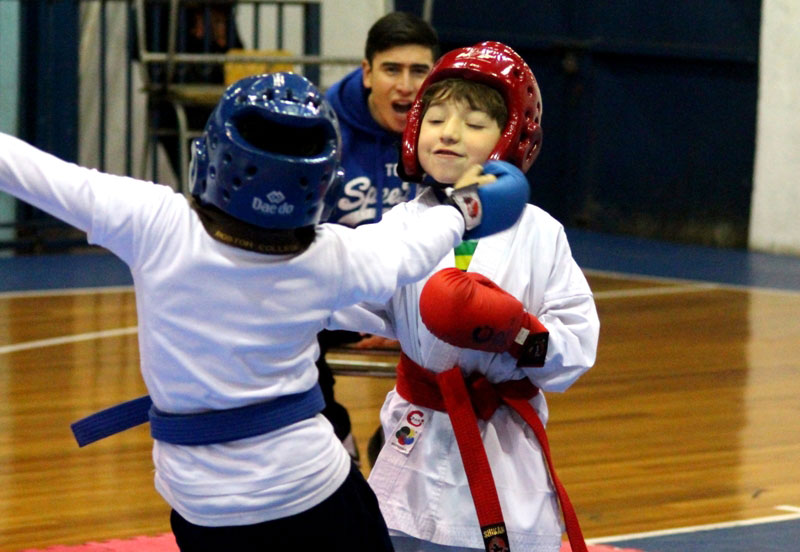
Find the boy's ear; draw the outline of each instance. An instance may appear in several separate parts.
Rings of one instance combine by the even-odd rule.
[[[362,83],[365,88],[371,89],[371,77],[372,79],[371,70],[372,72],[371,64],[365,57],[361,62],[362,76]]]

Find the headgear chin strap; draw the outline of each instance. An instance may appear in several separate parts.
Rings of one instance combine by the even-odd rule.
[[[495,147],[489,156],[489,160],[503,160],[515,165],[525,173],[538,156],[542,140],[541,116],[542,106],[539,88],[531,69],[513,49],[499,42],[487,41],[468,47],[452,50],[439,59],[421,86],[408,115],[401,146],[399,170],[403,179],[420,182],[424,173],[418,161],[417,147],[422,119],[422,97],[426,89],[433,83],[450,78],[462,78],[482,83],[498,90],[504,98],[508,111],[507,122]]]

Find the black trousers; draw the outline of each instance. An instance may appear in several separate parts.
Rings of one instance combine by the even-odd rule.
[[[192,524],[173,510],[171,514],[171,526],[181,552],[285,552],[313,551],[328,552],[393,552],[393,547],[375,495],[357,468],[352,464],[350,473],[341,487],[322,503],[304,512],[288,517],[246,526],[206,527]]]
[[[318,335],[318,341],[320,349],[320,356],[316,363],[319,374],[319,383],[325,399],[326,406],[322,413],[331,423],[339,440],[344,440],[351,431],[351,422],[349,414],[345,407],[335,400],[334,391],[335,380],[332,371],[325,358],[326,352],[331,348],[347,343],[355,342],[361,340],[361,335],[355,332],[322,330]]]

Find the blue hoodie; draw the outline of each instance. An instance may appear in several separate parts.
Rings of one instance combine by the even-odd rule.
[[[412,183],[403,182],[397,175],[401,135],[383,129],[372,117],[367,102],[369,91],[362,84],[362,69],[358,68],[330,87],[325,95],[338,115],[342,137],[342,164],[345,172],[342,184],[329,191],[325,202],[332,205],[332,210],[326,220],[354,227],[360,224],[380,220],[382,213],[397,204],[413,198],[417,187]],[[383,210],[375,213],[376,197],[382,197]]]

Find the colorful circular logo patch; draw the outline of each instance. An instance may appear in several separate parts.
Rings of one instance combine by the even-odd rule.
[[[395,435],[399,444],[404,445],[409,445],[413,443],[415,434],[414,430],[406,426],[403,426],[397,431]]]

